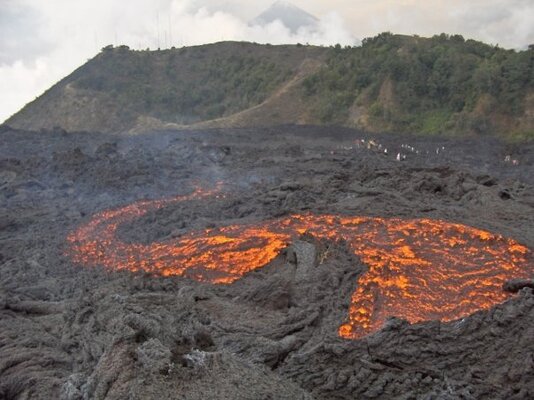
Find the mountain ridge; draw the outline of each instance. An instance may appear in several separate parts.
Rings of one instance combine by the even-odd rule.
[[[518,51],[501,49],[455,35],[439,35],[432,38],[413,37],[386,33],[365,40],[359,47],[323,47],[296,45],[274,46],[240,42],[229,42],[160,51],[131,51],[127,47],[107,48],[5,122],[15,128],[35,130],[59,127],[68,131],[141,131],[162,128],[266,126],[284,124],[312,124],[357,127],[373,132],[391,132],[469,135],[492,134],[506,138],[523,140],[534,137],[534,50]]]

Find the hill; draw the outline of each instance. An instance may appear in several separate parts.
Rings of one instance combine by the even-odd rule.
[[[532,47],[527,51],[506,50],[472,40],[466,40],[460,35],[451,36],[443,34],[429,39],[384,33],[363,41],[362,47],[346,48],[335,47],[329,54],[327,65],[304,82],[306,97],[312,99],[313,107],[321,122],[354,125],[371,130],[426,133],[486,134],[491,133],[520,137],[534,137],[534,51]]]
[[[289,123],[355,126],[370,131],[410,132],[424,134],[454,134],[458,135],[491,134],[517,139],[534,138],[534,49],[518,51],[504,49],[454,35],[441,35],[425,38],[384,33],[366,40],[359,47],[274,46],[232,42],[160,51],[133,51],[124,46],[116,48],[109,47],[5,122],[17,128],[34,130],[59,126],[67,130],[127,131],[169,127],[218,127],[263,126]]]
[[[216,44],[158,51],[133,51],[125,46],[104,48],[101,53],[58,83],[7,121],[8,125],[18,128],[34,130],[60,127],[69,131],[83,130],[108,132],[129,130],[141,126],[152,126],[167,123],[182,126],[228,116],[261,103],[297,75],[300,65],[307,60],[321,60],[328,51],[324,48],[299,46],[274,46],[232,42],[224,42]]]

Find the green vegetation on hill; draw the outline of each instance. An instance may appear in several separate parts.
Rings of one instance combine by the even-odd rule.
[[[134,51],[125,46],[116,47],[108,46],[99,54],[48,90],[5,122],[9,125],[23,129],[38,130],[44,128],[60,127],[68,131],[80,130],[109,132],[160,127],[170,123],[182,126],[232,115],[260,104],[294,78],[304,60],[320,60],[329,49],[320,47],[291,45],[275,46],[241,42],[223,42],[207,45],[152,51]]]
[[[350,117],[350,110],[356,106],[364,107],[367,117],[366,125],[388,130],[425,133],[464,132],[487,133],[498,129],[503,117],[519,118],[525,113],[525,97],[534,90],[534,50],[522,51],[506,50],[471,40],[466,40],[460,35],[449,36],[444,34],[428,39],[383,33],[373,38],[365,39],[360,47],[348,48],[335,47],[331,49],[326,66],[322,70],[306,79],[303,84],[305,96],[312,99],[316,112],[323,123],[345,123]]]
[[[506,50],[455,35],[440,35],[429,38],[384,33],[366,40],[358,47],[323,47],[296,45],[277,46],[238,42],[229,42],[160,51],[132,51],[125,46],[104,48],[102,52],[21,110],[5,123],[17,128],[36,130],[58,126],[68,131],[84,130],[108,132],[153,129],[172,126],[230,127],[235,126],[265,126],[292,123],[323,124],[354,126],[367,130],[429,134],[492,134],[519,139],[534,138],[534,46],[524,51]]]
[[[99,58],[74,82],[77,88],[101,92],[110,93],[120,108],[128,108],[131,113],[148,115],[167,121],[179,123],[188,123],[215,118],[234,113],[262,102],[283,82],[291,76],[293,72],[288,65],[278,64],[265,57],[256,57],[252,54],[219,54],[210,58],[202,48],[160,51],[156,58],[152,52],[133,52],[123,48],[113,49],[108,47]]]

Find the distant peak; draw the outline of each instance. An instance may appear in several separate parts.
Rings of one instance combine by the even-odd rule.
[[[318,18],[307,12],[299,7],[288,1],[282,0],[278,0],[273,3],[266,11],[274,9],[285,9],[285,11],[289,11],[288,10],[302,14],[306,14],[307,16],[311,17],[318,22]]]
[[[251,23],[253,25],[259,25],[263,26],[271,23],[275,21],[280,21],[295,34],[299,29],[304,27],[314,29],[316,28],[319,20],[318,18],[287,1],[279,0],[272,4],[269,8],[256,17]]]

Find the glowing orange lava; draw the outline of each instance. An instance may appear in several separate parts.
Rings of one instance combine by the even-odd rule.
[[[68,236],[71,257],[77,262],[89,265],[100,265],[117,270],[142,271],[168,276],[175,275],[218,284],[230,284],[250,271],[263,267],[276,257],[295,237],[306,232],[320,239],[345,240],[354,252],[368,267],[368,271],[359,277],[357,288],[352,296],[348,319],[339,329],[339,336],[353,340],[379,330],[388,316],[397,316],[413,323],[432,320],[452,321],[502,302],[511,295],[502,290],[503,282],[513,278],[528,278],[534,274],[534,266],[530,250],[511,239],[463,225],[428,219],[408,219],[304,214],[252,224],[234,225],[213,229],[192,232],[171,241],[148,244],[125,243],[116,237],[117,230],[120,224],[132,221],[150,211],[178,201],[198,199],[214,193],[197,190],[193,194],[160,201],[143,201],[121,208],[97,214],[87,223]]]

